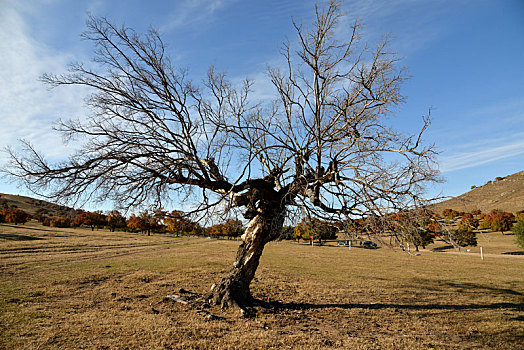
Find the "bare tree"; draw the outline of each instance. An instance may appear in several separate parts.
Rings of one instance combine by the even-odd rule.
[[[52,86],[77,85],[89,87],[93,92],[86,101],[93,112],[86,121],[71,120],[58,122],[56,129],[66,137],[85,140],[84,146],[62,163],[51,164],[27,141],[21,153],[11,150],[11,164],[6,170],[33,191],[57,199],[112,199],[133,207],[146,202],[158,205],[174,194],[184,193],[200,199],[201,205],[194,210],[205,210],[220,204],[227,208],[241,208],[245,218],[250,220],[230,273],[212,288],[211,299],[222,307],[235,306],[243,310],[254,302],[249,289],[265,244],[279,237],[286,217],[300,212],[327,220],[344,218],[383,217],[386,213],[419,205],[425,184],[437,178],[432,166],[434,155],[432,147],[424,147],[420,137],[429,124],[429,118],[424,118],[420,134],[405,137],[387,124],[401,102],[400,86],[406,76],[395,55],[389,52],[387,39],[372,50],[361,42],[358,22],[351,27],[345,41],[338,40],[342,16],[339,1],[332,1],[326,8],[317,7],[313,26],[305,28],[295,23],[298,40],[296,49],[286,42],[283,46],[284,68],[269,68],[268,74],[277,92],[274,104],[250,103],[251,81],[245,80],[240,87],[234,87],[224,74],[211,68],[201,85],[189,81],[185,70],[176,68],[167,56],[162,38],[154,30],[142,36],[128,28],[115,26],[104,18],[90,18],[84,37],[95,44],[96,49],[92,67],[82,64],[72,64],[68,75],[43,75],[43,81]]]

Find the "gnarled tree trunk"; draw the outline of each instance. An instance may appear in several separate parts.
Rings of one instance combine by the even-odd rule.
[[[238,249],[236,259],[231,270],[228,275],[221,280],[217,285],[213,285],[210,298],[215,305],[220,305],[224,309],[231,307],[238,308],[243,314],[255,301],[250,292],[250,284],[256,272],[262,252],[266,243],[279,237],[282,230],[284,219],[284,215],[283,211],[272,210],[269,212],[257,214],[249,223],[247,228],[242,238],[243,241]]]

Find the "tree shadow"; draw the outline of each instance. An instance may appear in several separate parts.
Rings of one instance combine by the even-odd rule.
[[[43,238],[36,237],[32,236],[16,234],[0,234],[0,239],[16,241],[27,241],[38,240],[42,240]]]
[[[520,296],[524,295],[523,293],[511,289],[503,288],[499,288],[492,286],[488,286],[465,282],[458,283],[454,282],[446,282],[440,284],[442,285],[449,286],[455,288],[459,292],[463,292],[469,290],[483,290],[494,293],[503,294],[515,295]]]
[[[470,310],[483,310],[510,309],[516,311],[524,311],[524,303],[513,303],[503,302],[487,304],[410,304],[388,303],[328,303],[324,304],[306,303],[297,303],[293,302],[289,303],[285,303],[277,301],[273,301],[269,302],[259,301],[259,305],[269,308],[285,310],[303,310],[326,309],[334,308],[345,309],[367,309],[371,310],[375,309],[420,310],[455,310],[459,311]]]
[[[467,303],[462,304],[442,303],[390,303],[386,302],[353,303],[327,303],[291,302],[271,301],[257,300],[257,304],[263,307],[278,310],[301,310],[324,309],[336,308],[343,309],[366,309],[421,310],[454,310],[458,311],[473,310],[487,310],[508,309],[514,311],[524,312],[524,302]],[[463,283],[453,282],[433,282],[434,286],[431,286],[431,281],[424,281],[425,289],[430,289],[437,292],[439,291],[443,292],[452,288],[458,293],[462,293],[470,291],[475,292],[480,292],[485,294],[500,295],[523,296],[524,294],[518,291],[506,288],[500,288],[464,282]]]
[[[56,230],[43,228],[44,227],[40,228],[30,227],[22,225],[17,225],[5,224],[5,223],[1,225],[13,228],[28,230],[41,231],[53,232],[57,232]]]
[[[524,251],[517,251],[513,252],[505,252],[501,254],[505,255],[524,255]]]
[[[452,245],[447,245],[445,246],[440,247],[436,247],[430,250],[433,252],[445,252],[452,249],[454,249],[456,248]]]

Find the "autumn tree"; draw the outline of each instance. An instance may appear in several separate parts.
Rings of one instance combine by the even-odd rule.
[[[31,215],[23,210],[16,208],[10,208],[8,209],[4,209],[2,210],[3,218],[7,223],[12,223],[16,225],[19,224],[25,224],[31,217]]]
[[[211,67],[202,83],[188,78],[187,70],[174,65],[159,34],[154,29],[142,36],[129,28],[116,26],[104,18],[90,18],[83,38],[93,42],[96,48],[93,62],[70,64],[70,73],[62,75],[45,74],[41,80],[53,87],[76,85],[90,89],[87,103],[93,113],[86,119],[60,121],[55,128],[67,138],[86,141],[68,160],[52,164],[26,140],[20,152],[10,149],[11,162],[6,171],[36,193],[44,194],[53,199],[81,201],[93,198],[116,201],[128,207],[150,204],[160,208],[166,199],[195,198],[193,212],[203,213],[212,208],[243,210],[243,216],[249,221],[231,271],[215,285],[209,298],[223,307],[234,306],[244,310],[255,302],[249,290],[265,244],[279,237],[287,214],[306,215],[327,220],[354,219],[375,216],[420,205],[426,183],[436,180],[433,148],[424,144],[422,134],[431,123],[428,117],[423,118],[420,132],[410,136],[395,129],[393,117],[404,98],[399,90],[407,75],[387,38],[373,46],[361,41],[359,22],[347,28],[338,1],[333,0],[324,8],[316,7],[312,25],[295,24],[297,44],[285,42],[282,47],[282,65],[268,69],[268,75],[276,91],[274,102],[251,101],[253,82],[248,79],[235,86],[224,74]]]
[[[188,215],[181,211],[173,210],[171,213],[164,215],[163,223],[166,227],[166,231],[173,233],[177,235],[200,234],[202,229],[198,223],[191,220]]]
[[[452,209],[444,209],[442,212],[442,216],[447,219],[450,220],[454,220],[461,214],[457,211]]]
[[[118,228],[125,228],[126,226],[126,220],[124,216],[117,210],[111,210],[106,217],[106,222],[111,232],[113,232]]]
[[[324,240],[332,239],[336,239],[336,235],[337,229],[336,227],[320,220],[316,219],[303,219],[295,228],[295,237],[305,239],[303,240],[317,239],[320,243]]]
[[[503,235],[505,231],[509,231],[512,227],[515,216],[511,213],[494,209],[489,214],[485,215],[483,227],[487,227],[494,231],[501,231]]]
[[[472,213],[466,213],[459,219],[458,226],[461,229],[472,231],[471,230],[478,228],[479,224],[479,220],[474,217]]]
[[[70,227],[71,223],[69,219],[68,218],[63,216],[59,216],[58,218],[52,219],[49,220],[49,226],[54,227],[62,228],[66,228]],[[44,222],[44,226],[46,226],[45,224]]]
[[[431,214],[423,210],[412,210],[408,211],[403,211],[392,214],[393,220],[390,221],[390,228],[394,236],[401,242],[406,242],[414,245],[417,252],[418,252],[420,246],[424,248],[433,242],[435,237],[435,231],[440,230],[433,219]]]
[[[95,228],[99,228],[105,226],[107,221],[107,217],[101,212],[97,211],[95,212],[82,212],[76,215],[71,222],[71,226],[76,227],[82,226],[86,226],[90,227],[93,232]]]
[[[141,217],[140,217],[133,214],[127,219],[126,224],[126,228],[130,231],[137,232],[142,231],[147,229],[146,224]]]
[[[455,230],[451,230],[448,235],[442,236],[445,241],[459,247],[473,246],[477,246],[477,240],[476,235],[473,231],[459,228]]]
[[[478,218],[482,213],[483,212],[479,209],[474,209],[476,210],[472,210],[471,213],[474,217]]]
[[[243,233],[244,231],[243,222],[237,219],[228,219],[223,225],[223,233],[228,239],[240,237]]]

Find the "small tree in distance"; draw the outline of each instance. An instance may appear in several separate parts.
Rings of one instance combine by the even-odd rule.
[[[212,208],[240,208],[249,222],[232,268],[228,275],[214,285],[209,299],[225,308],[232,305],[243,311],[255,302],[250,292],[250,284],[255,274],[265,244],[280,237],[286,215],[303,215],[328,221],[376,217],[422,204],[425,185],[436,180],[433,147],[424,145],[422,135],[430,123],[429,116],[423,119],[420,133],[406,136],[393,128],[391,117],[404,100],[399,88],[407,75],[385,39],[373,47],[361,41],[359,22],[346,29],[339,1],[331,0],[324,9],[316,5],[313,23],[309,27],[295,24],[297,44],[283,43],[282,52],[283,66],[269,69],[268,75],[275,88],[275,101],[270,104],[250,99],[253,83],[248,78],[237,88],[225,75],[211,68],[201,85],[187,78],[187,70],[175,67],[159,34],[155,30],[141,36],[131,29],[117,26],[103,18],[90,18],[84,38],[97,44],[93,65],[72,64],[67,75],[43,75],[43,81],[53,87],[75,85],[92,89],[87,102],[93,113],[87,121],[73,120],[61,121],[56,128],[67,137],[85,139],[86,143],[66,161],[51,165],[29,142],[24,142],[22,155],[10,149],[11,163],[6,171],[36,193],[43,192],[58,200],[111,199],[130,207],[151,203],[159,207],[174,194],[193,196],[199,202],[193,211],[204,214]]]
[[[106,221],[107,221],[107,225],[109,228],[111,232],[113,232],[118,228],[125,228],[126,226],[126,220],[118,210],[113,210],[108,213]]]
[[[163,222],[168,232],[175,233],[176,235],[199,234],[202,229],[198,223],[194,222],[187,217],[182,211],[174,210],[170,213],[165,215]]]
[[[522,218],[514,224],[511,230],[515,234],[516,238],[516,243],[522,248],[524,248],[524,218]]]

